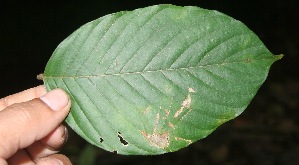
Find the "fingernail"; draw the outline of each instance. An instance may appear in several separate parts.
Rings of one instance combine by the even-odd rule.
[[[63,139],[63,143],[67,143],[65,142],[67,141],[69,136],[68,137],[69,133],[68,135],[68,131],[67,127],[64,126],[64,132]]]
[[[58,129],[57,133],[59,134],[61,140],[59,145],[63,145],[68,139],[68,132],[67,128],[63,125],[61,125]]]
[[[62,109],[67,106],[69,102],[69,98],[68,96],[63,90],[59,89],[54,89],[46,94],[39,99],[43,100],[53,111],[58,111]]]
[[[63,165],[63,164],[60,160],[53,158],[50,158],[43,160],[43,164],[56,165]]]

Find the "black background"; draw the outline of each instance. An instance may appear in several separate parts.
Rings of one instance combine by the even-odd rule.
[[[131,10],[157,4],[193,5],[220,11],[241,21],[256,33],[273,54],[285,54],[284,58],[272,66],[268,78],[245,112],[238,118],[225,124],[205,139],[177,152],[156,156],[120,156],[98,149],[92,149],[96,156],[96,164],[208,164],[299,164],[299,100],[298,59],[299,51],[299,41],[298,37],[299,21],[298,7],[295,0],[274,0],[270,1],[246,0],[230,0],[156,1],[152,0],[144,1],[80,1],[76,0],[70,1],[63,0],[59,1],[39,2],[28,1],[24,2],[19,2],[15,0],[4,0],[0,6],[0,84],[0,98],[43,83],[36,79],[36,75],[43,72],[45,66],[53,51],[60,42],[83,24],[110,13],[126,10]],[[62,153],[70,157],[75,164],[77,164],[81,154],[80,150],[88,145],[83,140],[71,131],[71,136]]]

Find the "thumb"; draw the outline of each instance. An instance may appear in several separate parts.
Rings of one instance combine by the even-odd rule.
[[[70,100],[67,94],[63,90],[59,89],[55,89],[46,94],[38,99],[34,99],[30,101],[21,103],[14,104],[8,107],[2,111],[0,111],[0,158],[7,159],[20,149],[27,147],[36,141],[40,140],[45,137],[50,133],[64,120],[68,113],[70,108]]]

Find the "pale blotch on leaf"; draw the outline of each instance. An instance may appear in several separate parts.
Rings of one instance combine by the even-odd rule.
[[[154,127],[153,132],[152,134],[148,134],[144,131],[141,132],[142,135],[149,141],[150,145],[158,148],[167,148],[169,144],[169,132],[159,133],[156,132],[158,123],[159,123],[160,116],[159,112],[156,116],[155,126]]]
[[[141,113],[144,114],[148,112],[148,111],[152,109],[152,108],[153,107],[149,106]]]
[[[178,116],[182,113],[185,108],[190,109],[192,99],[191,98],[190,92],[191,93],[195,93],[195,90],[193,88],[189,87],[188,90],[189,94],[188,94],[186,99],[182,102],[180,109],[177,111],[176,112],[174,116],[174,118],[178,118]]]
[[[169,109],[165,109],[165,116],[161,119],[165,120],[166,120],[166,119],[169,115],[170,114],[170,110]]]
[[[150,145],[158,148],[167,148],[169,145],[169,132],[161,133],[163,134],[159,133],[155,133],[155,132],[152,134],[148,134],[144,131],[141,132],[144,137],[150,142]]]
[[[175,113],[174,118],[178,118],[178,116],[182,113],[185,108],[189,109],[191,104],[191,100],[192,102],[190,94],[188,94],[186,99],[182,102],[180,109]]]
[[[192,142],[192,140],[190,140],[178,137],[174,137],[176,141],[181,141],[179,140],[187,142],[189,144],[193,143]]]
[[[188,89],[189,93],[195,93],[195,90],[194,89],[189,87]]]
[[[168,122],[168,126],[173,129],[176,128],[173,126],[175,125],[170,122]]]

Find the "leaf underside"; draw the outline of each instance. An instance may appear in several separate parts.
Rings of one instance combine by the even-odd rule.
[[[221,13],[196,7],[182,7],[170,5],[157,5],[131,11],[120,12],[108,15],[83,25],[60,44],[53,54],[46,67],[44,74],[44,81],[48,90],[60,87],[70,94],[72,104],[71,111],[66,120],[69,125],[81,136],[89,142],[108,151],[131,155],[152,155],[175,151],[207,136],[221,124],[238,116],[248,105],[266,78],[271,64],[280,58],[271,54],[255,34],[239,21]]]

